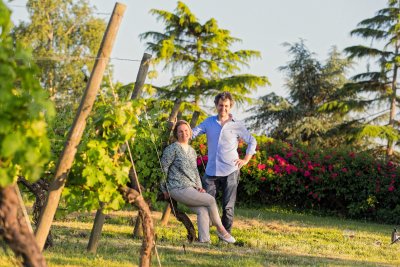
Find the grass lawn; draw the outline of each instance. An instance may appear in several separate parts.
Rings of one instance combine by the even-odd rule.
[[[266,208],[262,210],[238,209],[234,227],[233,234],[238,241],[238,245],[229,245],[218,242],[214,229],[212,229],[212,245],[189,244],[186,240],[186,231],[183,226],[172,217],[167,227],[161,227],[159,223],[161,216],[160,212],[153,212],[157,235],[157,250],[162,266],[322,266],[400,266],[400,243],[390,245],[390,235],[394,226],[339,219],[331,217],[321,217],[297,213],[275,208]],[[94,214],[75,213],[61,220],[55,221],[52,228],[55,246],[45,251],[45,256],[49,266],[91,266],[98,267],[137,266],[141,241],[132,239],[131,235],[133,228],[131,218],[136,216],[136,211],[122,211],[109,214],[104,225],[102,238],[96,255],[86,253],[86,248],[90,233]],[[8,249],[2,249],[0,253],[0,266],[12,266],[16,264],[12,252]],[[152,266],[158,266],[157,258],[154,254]],[[195,222],[195,216],[191,214],[191,219]]]

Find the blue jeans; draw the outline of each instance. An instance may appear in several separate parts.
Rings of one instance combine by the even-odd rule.
[[[238,170],[226,176],[209,176],[205,173],[202,180],[203,186],[207,192],[215,198],[217,194],[217,191],[222,192],[222,206],[223,212],[222,219],[222,223],[226,230],[230,233],[232,228],[234,215],[234,208],[236,200],[240,171]]]

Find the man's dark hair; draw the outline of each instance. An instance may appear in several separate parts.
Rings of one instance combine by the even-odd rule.
[[[215,105],[217,106],[219,102],[219,100],[225,101],[226,100],[230,100],[230,106],[232,107],[234,103],[234,101],[232,95],[228,92],[224,91],[226,92],[219,93],[218,96],[217,94],[214,100]]]

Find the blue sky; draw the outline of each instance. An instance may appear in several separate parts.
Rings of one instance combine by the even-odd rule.
[[[326,59],[328,53],[334,44],[341,50],[348,46],[366,42],[354,37],[350,37],[350,32],[362,20],[373,16],[378,10],[386,6],[387,0],[244,0],[183,0],[202,23],[213,16],[218,22],[220,27],[230,30],[233,36],[240,38],[242,42],[233,48],[238,49],[249,49],[261,51],[262,59],[252,61],[249,68],[244,68],[242,73],[248,73],[267,76],[272,85],[258,90],[252,97],[264,95],[273,91],[280,95],[285,95],[284,75],[277,69],[290,60],[282,43],[287,42],[291,43],[296,42],[301,38],[306,40],[306,45],[322,60]],[[172,12],[178,2],[170,0],[126,0],[119,2],[124,3],[127,7],[115,45],[112,56],[118,58],[141,59],[145,48],[144,43],[139,40],[138,35],[146,31],[153,30],[162,31],[162,26],[149,12],[150,8],[164,9]],[[125,83],[133,82],[136,78],[139,62],[111,60],[111,62],[115,67],[115,79]],[[23,7],[26,1],[20,0],[15,0],[9,4],[13,12],[13,23],[27,19],[27,13]],[[89,2],[97,7],[98,12],[111,14],[115,1],[108,0],[92,0]],[[159,85],[165,84],[170,77],[170,73],[160,73],[159,78],[152,83]],[[354,67],[353,73],[365,70],[365,62],[361,62]],[[108,21],[109,15],[98,14]]]

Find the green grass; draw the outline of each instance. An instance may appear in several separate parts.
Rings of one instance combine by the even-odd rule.
[[[154,218],[157,234],[157,250],[162,266],[316,266],[400,266],[400,244],[390,245],[390,236],[393,226],[304,214],[276,208],[266,208],[261,210],[247,209],[238,209],[233,234],[238,241],[238,245],[219,244],[215,232],[212,228],[212,244],[207,246],[196,244],[190,244],[186,242],[186,231],[182,225],[172,217],[168,226],[162,228],[159,224],[161,213],[154,211]],[[131,224],[131,218],[136,215],[136,211],[124,211],[109,214],[104,225],[102,238],[96,255],[86,253],[86,248],[92,225],[94,214],[74,213],[63,219],[55,221],[52,228],[55,243],[54,247],[46,250],[44,254],[49,266],[92,266],[97,267],[134,266],[138,264],[141,241],[132,239],[131,235],[133,228]],[[9,248],[0,251],[0,266],[11,266],[17,264]],[[154,254],[152,261],[152,266],[158,266],[157,258]],[[195,216],[191,215],[192,221],[195,221]]]

